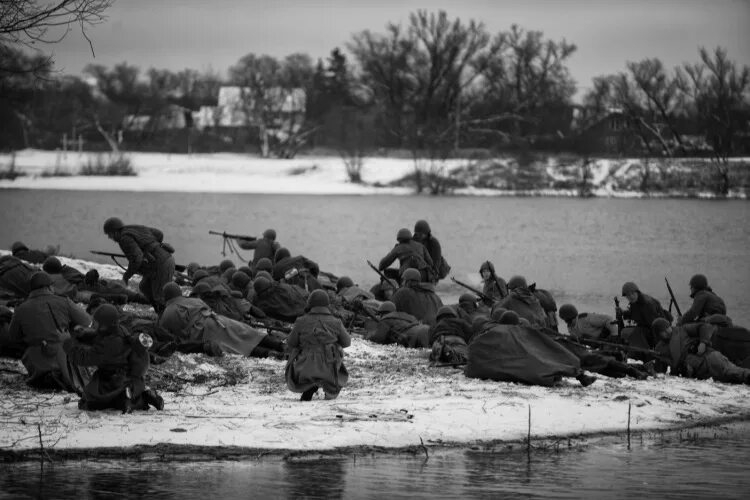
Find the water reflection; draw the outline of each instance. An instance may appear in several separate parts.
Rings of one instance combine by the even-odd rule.
[[[745,498],[750,484],[746,471],[750,448],[750,432],[727,432],[714,439],[673,439],[660,442],[634,442],[629,451],[625,443],[614,445],[532,452],[530,461],[523,450],[499,453],[456,451],[435,453],[427,460],[422,456],[353,456],[338,458],[249,461],[235,462],[219,461],[192,463],[74,462],[41,465],[33,463],[0,466],[0,498],[140,498],[167,499],[200,497],[225,498],[546,498]]]

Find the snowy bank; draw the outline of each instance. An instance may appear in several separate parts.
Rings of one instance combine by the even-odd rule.
[[[285,387],[283,361],[226,355],[221,358],[175,354],[166,363],[151,366],[147,379],[165,398],[165,410],[123,415],[116,411],[88,412],[79,410],[74,394],[34,392],[24,386],[24,368],[18,361],[0,357],[0,456],[6,460],[38,458],[40,448],[59,457],[76,458],[107,456],[148,458],[211,457],[398,451],[420,452],[430,447],[461,446],[497,446],[522,442],[530,432],[532,442],[562,438],[587,439],[608,434],[639,433],[750,419],[750,387],[658,375],[645,381],[600,377],[592,386],[584,388],[574,379],[565,379],[558,385],[550,388],[464,378],[462,369],[428,366],[429,350],[377,345],[354,335],[351,347],[345,350],[345,363],[350,374],[349,384],[335,401],[324,401],[319,393],[310,403],[303,403]],[[104,278],[117,279],[121,273],[117,267],[61,257],[61,261],[82,270],[96,267]]]
[[[82,167],[96,164],[101,154],[36,150],[28,149],[11,154],[0,154],[0,172],[22,174],[14,179],[0,175],[0,188],[166,192],[185,192],[350,195],[385,194],[414,194],[413,182],[407,179],[416,171],[413,160],[405,158],[371,157],[364,160],[361,183],[350,183],[343,159],[333,156],[300,156],[290,160],[260,158],[245,154],[224,153],[204,154],[126,153],[137,176],[78,176]],[[542,184],[555,187],[531,188],[515,185],[514,180],[522,169],[513,158],[485,160],[451,159],[426,167],[425,176],[431,172],[447,176],[458,184],[448,192],[459,195],[506,196],[554,196],[573,197],[581,195],[581,172],[578,160],[548,157],[546,163],[535,166],[546,179]],[[700,188],[670,188],[647,193],[621,186],[639,186],[642,173],[642,159],[600,160],[590,163],[586,195],[606,197],[675,197],[716,198],[716,193]],[[747,159],[731,159],[743,179],[750,176]],[[683,178],[699,175],[676,164],[668,170]],[[729,191],[728,198],[746,198],[745,190],[741,188]]]

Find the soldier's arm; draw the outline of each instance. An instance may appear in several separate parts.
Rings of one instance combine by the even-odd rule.
[[[388,267],[392,263],[395,261],[398,255],[398,244],[379,262],[378,269],[382,271]]]
[[[142,265],[144,256],[142,251],[138,245],[132,237],[123,234],[119,242],[120,247],[128,260],[128,267],[123,275],[123,280],[127,281],[132,276],[137,273],[141,266]]]
[[[253,240],[249,240],[238,238],[236,240],[238,244],[239,247],[246,250],[253,250],[257,247],[260,240],[260,239]]]
[[[689,323],[697,320],[700,312],[704,307],[707,300],[707,295],[701,294],[696,296],[691,306],[678,320],[677,324]]]
[[[341,321],[339,319],[338,324],[338,342],[341,347],[345,348],[351,346],[351,338],[348,332],[344,327]]]
[[[300,323],[299,318],[294,324],[287,340],[287,346],[290,348],[297,348],[299,345],[299,336],[302,326]]]
[[[149,228],[150,232],[152,233],[154,237],[159,243],[163,243],[163,240],[164,236],[162,231],[158,229],[154,228]]]

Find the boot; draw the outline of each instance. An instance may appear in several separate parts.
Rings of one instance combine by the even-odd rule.
[[[154,389],[149,389],[144,391],[142,395],[143,399],[147,404],[160,411],[164,410],[164,401],[162,397],[158,395]]]
[[[587,375],[583,373],[582,373],[575,378],[580,382],[583,387],[586,387],[594,383],[597,379],[596,377]]]
[[[318,390],[318,386],[315,386],[303,392],[301,396],[300,401],[311,401],[312,398]]]

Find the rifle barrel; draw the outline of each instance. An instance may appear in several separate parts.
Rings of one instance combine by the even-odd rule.
[[[456,277],[451,277],[451,280],[455,283],[475,293],[480,299],[485,300],[490,300],[495,301],[493,300],[482,292],[456,279],[454,278]]]
[[[253,241],[257,239],[257,237],[253,236],[242,235],[232,234],[224,232],[220,232],[209,230],[209,234],[214,235],[218,235],[227,238],[239,239]]]
[[[671,303],[673,303],[677,312],[682,317],[682,313],[676,299],[670,284],[666,276],[665,277],[665,282],[671,299]]]

